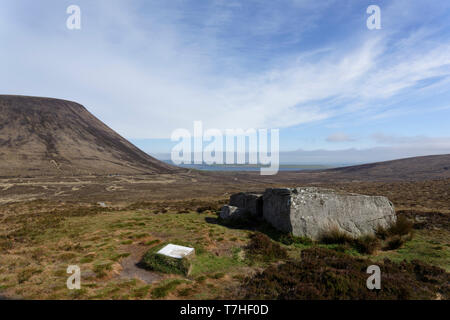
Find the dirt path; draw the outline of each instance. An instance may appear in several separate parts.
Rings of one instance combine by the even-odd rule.
[[[162,279],[162,276],[157,273],[146,270],[138,266],[141,259],[145,252],[148,248],[144,246],[135,245],[131,245],[126,248],[126,252],[130,252],[130,256],[129,256],[121,261],[122,270],[119,275],[120,278],[127,279],[139,279],[144,282],[148,284],[153,283]]]

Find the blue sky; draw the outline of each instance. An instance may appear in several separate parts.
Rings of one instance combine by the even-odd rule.
[[[76,101],[84,105],[101,120],[149,153],[168,153],[172,145],[168,139],[172,131],[178,128],[192,129],[193,121],[202,120],[205,128],[280,128],[281,150],[329,150],[385,148],[408,150],[405,155],[418,155],[450,151],[450,2],[433,0],[353,0],[335,0],[313,1],[299,0],[267,1],[201,0],[127,1],[97,0],[62,1],[4,0],[0,2],[0,73],[0,93],[56,97]],[[82,14],[82,30],[66,29],[66,8],[73,3],[80,6]],[[381,9],[381,30],[368,30],[366,26],[366,7],[376,3]]]

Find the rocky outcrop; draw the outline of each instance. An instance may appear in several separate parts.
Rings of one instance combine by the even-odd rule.
[[[263,215],[265,220],[281,231],[290,232],[296,236],[306,236],[317,240],[322,233],[333,229],[337,229],[355,237],[368,234],[374,234],[378,226],[387,227],[396,221],[394,206],[386,197],[378,196],[370,196],[339,192],[329,189],[308,187],[302,188],[267,189],[263,197]]]
[[[226,221],[235,220],[243,218],[248,215],[248,211],[243,208],[239,208],[235,206],[227,205],[226,205],[222,207],[222,208],[219,215],[222,220]]]
[[[254,217],[262,217],[274,227],[283,232],[291,233],[295,236],[306,236],[312,239],[318,239],[322,233],[335,228],[354,237],[369,234],[374,234],[378,226],[387,227],[396,221],[394,206],[386,197],[378,196],[370,196],[340,192],[329,189],[310,187],[291,188],[267,189],[263,195],[256,193],[240,193],[232,195],[230,199],[230,205],[223,207],[220,216],[224,221],[250,214]]]
[[[242,193],[233,194],[230,198],[229,204],[236,207],[246,209],[250,215],[260,217],[263,215],[263,211],[262,194],[254,193],[246,193],[240,192]]]

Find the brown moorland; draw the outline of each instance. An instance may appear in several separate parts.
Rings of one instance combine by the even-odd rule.
[[[252,297],[276,298],[357,299],[361,297],[397,299],[408,298],[448,299],[448,273],[450,269],[450,198],[449,155],[422,157],[337,169],[307,172],[282,172],[270,177],[254,172],[204,172],[174,168],[150,157],[113,132],[79,105],[55,99],[0,96],[0,154],[2,161],[0,170],[0,296],[8,298],[58,299],[201,299]],[[382,247],[362,253],[345,244],[311,242],[280,234],[264,225],[237,228],[221,225],[216,213],[233,192],[263,190],[268,187],[302,185],[319,186],[366,194],[387,196],[396,206],[397,213],[413,223],[413,234],[397,247]],[[144,252],[160,243],[170,241],[195,247],[197,253],[190,276],[169,275],[140,269],[138,263]],[[389,292],[375,294],[365,291],[365,266],[378,262],[386,273]],[[80,265],[82,272],[82,290],[71,291],[66,288],[67,265]],[[273,248],[275,253],[271,259],[262,259],[258,248]],[[304,287],[284,276],[294,270],[305,283]],[[269,285],[270,292],[263,292],[248,285],[249,281]],[[346,285],[340,286],[327,287],[327,280]],[[265,245],[258,247],[257,240]]]
[[[77,103],[58,99],[18,96],[0,95],[0,175],[10,177],[70,175],[97,174],[124,174],[165,173],[176,172],[180,170],[163,163],[151,157],[130,143],[95,117],[81,105]]]

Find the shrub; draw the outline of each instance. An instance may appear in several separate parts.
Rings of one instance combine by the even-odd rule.
[[[358,238],[354,238],[348,234],[342,231],[337,228],[333,228],[328,231],[323,232],[319,239],[320,242],[324,244],[336,244],[340,245],[334,250],[340,252],[344,252],[351,247],[355,249],[360,253],[365,254],[371,254],[375,252],[381,245],[379,240],[375,236],[371,235],[363,235]]]
[[[384,227],[380,225],[378,225],[376,230],[375,235],[380,239],[384,240],[388,237],[389,233],[387,229]]]
[[[380,246],[380,242],[375,236],[371,235],[364,235],[354,240],[354,246],[357,251],[364,254],[371,254],[375,252]]]
[[[357,258],[331,250],[323,248],[314,247],[302,251],[300,260],[292,260],[282,264],[269,266],[263,271],[243,279],[241,283],[241,298],[248,299],[379,299],[435,299],[437,292],[441,294],[443,299],[448,299],[449,293],[447,286],[450,279],[450,274],[439,268],[430,266],[418,261],[395,263],[387,259],[382,262],[375,263],[365,259]],[[368,276],[366,272],[367,267],[372,264],[377,264],[381,267],[382,290],[367,290],[366,281]]]
[[[413,236],[413,228],[414,224],[405,217],[403,216],[398,216],[396,222],[387,228],[380,226],[379,225],[376,231],[376,236],[384,241],[384,250],[394,250],[399,248],[407,241],[411,240]]]
[[[399,235],[395,235],[388,237],[386,240],[386,244],[384,248],[386,250],[394,250],[399,248],[404,244],[405,240]]]
[[[414,271],[418,280],[421,281],[430,283],[439,284],[441,280],[442,282],[442,277],[446,277],[446,273],[445,270],[435,266],[429,265],[417,260],[413,260],[412,262],[414,265]],[[447,290],[450,290],[450,287],[447,287]],[[447,276],[448,278],[448,273]]]
[[[160,272],[173,274],[188,275],[191,269],[191,262],[189,258],[185,258],[179,259],[170,257],[157,253],[160,249],[167,244],[163,244],[158,246],[151,248],[143,257],[141,262],[144,267],[151,270]]]
[[[353,243],[354,239],[348,234],[344,232],[337,228],[332,228],[329,230],[323,231],[319,238],[319,242],[323,243],[324,244],[349,244]]]
[[[269,237],[261,233],[255,233],[250,236],[250,241],[247,247],[248,254],[254,258],[262,258],[262,260],[269,261],[277,259],[284,259],[288,257],[286,249],[282,248],[278,243],[274,243]]]
[[[401,236],[406,235],[411,233],[413,229],[413,223],[403,216],[399,216],[397,219],[396,223],[389,227],[388,232],[389,235],[397,235]]]
[[[284,234],[279,237],[279,241],[284,244],[287,245],[298,244],[309,245],[313,244],[313,242],[310,238],[306,237],[300,237],[294,236],[291,234]]]

